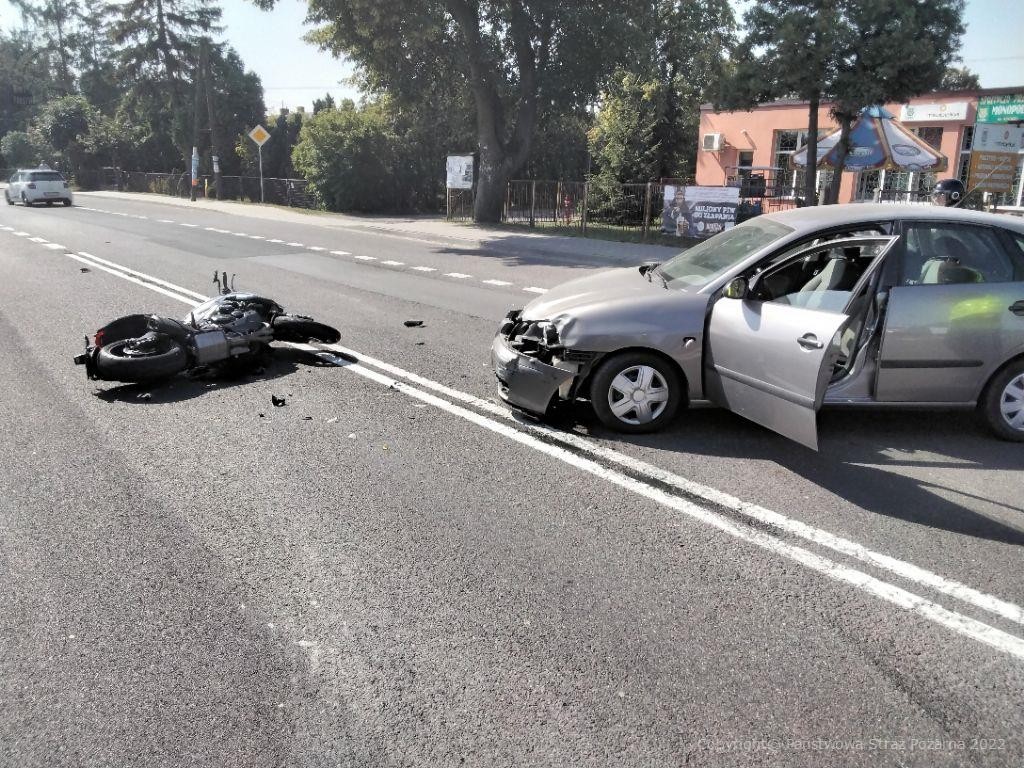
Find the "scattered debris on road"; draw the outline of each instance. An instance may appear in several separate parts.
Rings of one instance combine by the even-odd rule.
[[[151,393],[147,392],[143,392],[145,393],[140,393],[136,395],[136,399],[147,401],[151,399]]]
[[[80,270],[81,273],[87,273],[91,271],[89,268],[85,267],[81,267]]]
[[[409,328],[416,327],[424,327],[424,320],[404,320],[404,326]]]
[[[271,401],[274,407],[282,407],[286,405],[286,398],[282,397],[278,397],[275,395],[271,395]]]

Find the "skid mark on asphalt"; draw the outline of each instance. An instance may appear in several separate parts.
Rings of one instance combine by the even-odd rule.
[[[873,552],[863,546],[682,478],[576,436],[534,425],[505,423],[451,401],[455,400],[490,412],[494,404],[341,346],[319,347],[307,344],[287,344],[307,351],[361,376],[546,455],[677,512],[728,535],[761,548],[969,638],[1024,661],[1024,638],[1013,635],[855,568],[830,559],[715,510],[714,506],[744,514],[754,520],[890,572],[1021,624],[1024,610],[1013,604],[886,555]],[[193,306],[199,293],[90,255],[67,253],[68,257],[88,263],[118,277]],[[711,507],[692,500],[693,495],[711,503]],[[608,464],[620,464],[626,472]]]

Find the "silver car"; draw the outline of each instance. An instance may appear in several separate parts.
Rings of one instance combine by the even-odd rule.
[[[73,205],[73,193],[67,181],[61,173],[48,168],[19,170],[10,177],[4,194],[8,206],[20,201],[26,208],[39,203],[49,205],[59,202],[66,206]]]
[[[816,450],[816,413],[823,405],[975,407],[996,436],[1024,442],[1024,219],[940,207],[868,204],[802,208],[750,219],[658,265],[609,270],[563,284],[506,317],[492,346],[492,360],[503,398],[514,407],[539,415],[560,403],[586,398],[604,425],[623,432],[649,432],[665,426],[693,400],[709,400]]]

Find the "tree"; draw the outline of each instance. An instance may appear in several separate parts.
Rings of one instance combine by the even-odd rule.
[[[690,2],[658,0],[646,54],[630,67],[619,70],[602,96],[600,113],[590,135],[600,182],[611,188],[617,183],[686,176],[694,170],[700,104],[717,93],[733,41],[735,21],[727,0],[694,0]]]
[[[372,104],[359,108],[350,100],[345,99],[337,109],[321,111],[303,126],[300,140],[293,155],[296,168],[309,180],[330,210],[374,211],[394,207],[396,159],[400,148],[399,140],[382,105]]]
[[[761,102],[787,96],[808,100],[809,110],[807,145],[808,157],[817,157],[818,119],[820,103],[832,98],[839,57],[836,49],[841,0],[762,0],[747,11],[744,18],[748,33],[737,53],[732,77],[725,83],[721,100],[732,108],[748,109]],[[806,202],[813,205],[817,199],[816,172],[806,171],[804,175],[803,197]]]
[[[313,105],[313,114],[315,115],[324,110],[334,109],[336,105],[332,95],[328,92],[323,99],[318,98],[314,98]]]
[[[966,67],[955,67],[951,66],[946,68],[939,86],[939,90],[949,91],[972,90],[977,90],[981,88],[980,81],[977,75]]]
[[[911,97],[939,87],[949,62],[956,57],[964,27],[962,20],[964,0],[844,0],[837,50],[839,56],[834,83],[834,98],[831,111],[841,130],[836,159],[837,168],[842,168],[850,148],[850,130],[861,109],[869,105],[905,101]],[[833,175],[826,194],[826,204],[837,203],[842,173],[838,172]]]
[[[70,94],[74,89],[74,80],[73,71],[76,64],[74,56],[79,44],[78,29],[81,23],[82,13],[78,0],[11,0],[12,4],[21,12],[24,21],[33,25],[33,32],[45,41],[44,49],[48,58],[52,56],[53,67],[58,74],[58,82],[63,93]]]
[[[403,3],[400,10],[383,10],[378,0],[309,0],[309,19],[324,25],[311,38],[323,47],[356,62],[375,86],[397,97],[416,100],[434,84],[454,79],[473,96],[479,163],[475,219],[494,222],[500,217],[506,180],[527,161],[541,104],[558,104],[563,110],[591,102],[602,80],[623,57],[648,6],[627,0],[594,0],[585,4],[558,0],[425,0]],[[266,8],[275,0],[255,0]]]
[[[5,167],[19,168],[37,165],[39,161],[38,149],[27,132],[21,131],[12,131],[3,136],[0,140],[0,156]]]
[[[954,58],[964,29],[962,24],[963,0],[762,0],[748,11],[744,19],[750,31],[737,58],[735,70],[720,100],[732,108],[747,108],[763,100],[793,96],[809,101],[808,159],[817,157],[817,117],[820,102],[831,102],[831,114],[841,127],[839,165],[840,169],[849,150],[849,130],[863,106],[902,100],[938,87],[948,62]],[[834,173],[826,192],[826,202],[837,202],[842,173]],[[816,200],[815,172],[805,172],[805,199]]]
[[[0,136],[12,131],[24,131],[41,105],[57,94],[59,87],[54,77],[45,53],[36,46],[35,39],[29,30],[7,34],[0,32]]]
[[[137,96],[152,99],[166,95],[173,120],[172,138],[187,165],[191,154],[192,143],[186,120],[185,86],[196,64],[199,39],[219,29],[216,25],[222,12],[208,0],[129,0],[122,4],[111,6],[115,19],[111,31],[114,42],[119,46],[120,76],[132,84]]]

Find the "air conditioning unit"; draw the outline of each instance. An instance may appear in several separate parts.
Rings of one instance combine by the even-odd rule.
[[[707,133],[702,135],[701,140],[701,149],[704,151],[720,151],[724,145],[724,138],[722,133]]]

